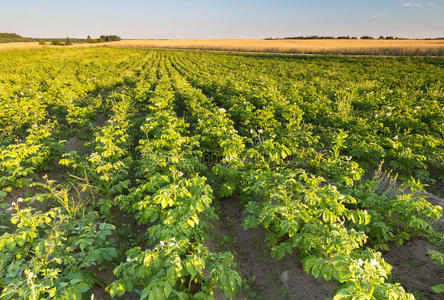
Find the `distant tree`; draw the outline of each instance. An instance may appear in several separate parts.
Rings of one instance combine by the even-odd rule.
[[[381,39],[379,40],[384,39],[384,36],[381,35],[381,37],[380,35],[378,39]]]
[[[99,39],[95,40],[99,43],[102,42],[106,42],[117,41],[121,40],[120,36],[114,35],[101,35]]]
[[[93,40],[89,34],[87,37],[87,43],[93,43]]]
[[[22,36],[15,33],[0,33],[0,38],[22,38]]]
[[[72,45],[73,44],[69,37],[66,37],[65,41],[64,45],[65,43],[65,46]]]
[[[110,35],[109,37],[108,35],[108,40],[111,41],[117,41],[121,40],[120,36],[114,35]]]
[[[39,45],[46,45],[45,41],[44,40],[40,40],[39,43]]]
[[[392,40],[395,38],[392,36],[386,36],[385,39],[388,40]]]
[[[61,42],[58,40],[52,40],[51,43],[51,45],[61,45]]]
[[[360,39],[373,39],[373,37],[371,36],[361,36]]]

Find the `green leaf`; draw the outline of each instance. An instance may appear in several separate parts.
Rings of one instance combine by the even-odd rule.
[[[170,293],[171,294],[172,289],[171,285],[167,282],[164,282],[164,291],[165,297],[169,297]]]
[[[111,297],[113,298],[117,296],[121,296],[125,293],[125,289],[121,282],[113,282],[111,286],[109,287],[108,292],[109,292]]]
[[[350,292],[348,290],[342,289],[337,292],[333,298],[333,300],[350,299]]]
[[[439,293],[444,293],[444,284],[439,284],[437,285],[431,287],[431,288],[434,292]]]
[[[68,300],[80,300],[82,299],[82,295],[80,291],[76,289],[72,288],[67,288],[65,292],[65,296],[66,296]]]
[[[80,292],[84,293],[86,292],[90,289],[89,285],[84,282],[82,282],[76,285],[76,290],[77,288]]]

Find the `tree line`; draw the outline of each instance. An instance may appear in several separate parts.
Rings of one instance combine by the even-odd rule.
[[[328,36],[324,36],[313,35],[309,36],[296,36],[292,37],[276,38],[268,37],[270,38],[265,38],[265,40],[275,40],[296,39],[359,39],[355,36]],[[402,38],[391,36],[385,36],[385,37],[381,35],[377,39],[384,39],[391,40],[396,39],[400,39]],[[375,39],[373,36],[364,35],[358,38],[361,39]]]
[[[102,35],[97,39],[92,39],[90,35],[88,35],[86,41],[89,43],[100,43],[104,42],[119,41],[121,40],[120,36],[114,35]]]
[[[104,42],[117,41],[121,40],[120,36],[114,35],[102,35],[98,38],[93,40],[89,34],[86,39],[87,44],[88,43],[100,43]],[[68,37],[65,38],[67,39],[53,39],[48,42],[52,45],[65,45],[65,46],[74,44],[72,43],[75,42],[85,42],[85,39],[72,39]],[[48,39],[43,39],[39,40],[39,45],[46,45],[46,41],[48,41]]]

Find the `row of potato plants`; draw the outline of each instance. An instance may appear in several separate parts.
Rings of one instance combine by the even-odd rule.
[[[241,284],[231,253],[213,253],[206,247],[208,230],[217,217],[212,202],[215,197],[240,197],[249,216],[244,223],[245,228],[263,227],[273,256],[280,258],[296,249],[306,271],[314,276],[336,281],[340,287],[335,299],[413,298],[390,279],[390,266],[382,258],[378,249],[386,250],[390,242],[401,244],[412,237],[427,236],[438,245],[444,244],[441,235],[433,231],[431,222],[441,216],[441,209],[430,204],[424,195],[421,180],[443,180],[431,170],[443,168],[443,112],[440,106],[439,69],[432,60],[387,60],[335,58],[267,57],[248,55],[123,49],[65,49],[18,53],[6,52],[0,54],[0,125],[0,187],[0,201],[17,188],[29,185],[44,190],[24,200],[20,198],[0,211],[0,284],[3,298],[77,298],[91,294],[93,286],[108,284],[98,279],[93,269],[106,267],[108,263],[118,264],[114,271],[117,278],[107,289],[111,296],[129,296],[128,292],[150,299],[181,298],[213,298],[216,288],[232,299]],[[63,151],[61,140],[75,134],[89,136],[96,131],[85,153],[71,152],[63,155],[61,162],[73,176],[61,185],[39,179],[42,170],[49,170]],[[94,119],[100,113],[110,118],[104,126],[96,126]],[[371,70],[384,77],[376,82],[363,67],[373,63]],[[399,182],[391,175],[374,169],[381,165],[383,169],[401,173]],[[441,253],[433,251],[432,258],[439,263]],[[408,84],[403,81],[408,74],[415,74]],[[141,224],[137,227],[132,220],[132,215]]]
[[[205,167],[199,161],[199,144],[196,137],[186,135],[187,124],[177,116],[173,109],[175,95],[163,60],[159,67],[160,78],[152,95],[147,104],[149,111],[146,119],[140,127],[143,136],[139,141],[136,151],[138,155],[138,161],[135,171],[135,185],[129,189],[129,193],[118,197],[119,205],[129,212],[133,213],[139,222],[148,225],[145,245],[134,247],[126,252],[126,260],[113,270],[118,279],[107,288],[112,296],[121,296],[125,293],[135,291],[141,299],[189,298],[198,299],[214,298],[214,291],[216,287],[231,299],[242,280],[234,269],[233,256],[229,253],[212,253],[205,245],[205,240],[209,226],[217,217],[211,204],[213,197],[212,189],[206,182],[206,178],[200,175]]]
[[[43,52],[41,55],[25,56],[29,60],[25,65],[37,66],[34,71],[17,72],[18,63],[7,66],[1,75],[4,83],[0,100],[0,120],[3,130],[0,134],[0,151],[2,159],[0,169],[1,175],[0,186],[2,190],[0,194],[0,200],[5,198],[7,194],[14,188],[26,186],[30,179],[37,179],[36,175],[37,171],[46,171],[53,167],[52,161],[59,155],[62,148],[63,138],[67,138],[75,132],[86,127],[92,127],[92,120],[106,105],[96,93],[110,89],[122,83],[133,75],[133,72],[123,74],[116,72],[110,72],[107,64],[101,68],[92,68],[91,63],[95,61],[90,57],[92,53],[84,58],[84,63],[68,60],[63,62],[64,69],[60,70],[56,62],[57,57],[53,58],[51,62],[40,65],[42,57],[47,57],[50,53]],[[135,58],[122,60],[122,65],[134,70]],[[1,59],[10,59],[17,56],[15,52],[5,54]],[[19,59],[19,63],[24,63],[23,59]]]
[[[301,136],[301,131],[306,130],[305,125],[298,122],[273,122],[271,126],[267,128],[267,123],[250,123],[256,118],[245,116],[240,121],[244,124],[249,123],[253,125],[244,127],[253,131],[249,136],[258,135],[255,131],[260,130],[262,139],[273,134],[277,139],[288,150],[292,160],[289,166],[294,167],[302,167],[306,170],[324,177],[331,183],[343,188],[344,192],[358,196],[359,206],[370,210],[378,226],[368,228],[366,232],[375,236],[374,242],[378,248],[387,248],[386,241],[395,241],[400,245],[405,240],[422,232],[431,231],[431,226],[429,221],[440,217],[440,209],[431,205],[419,192],[423,188],[418,181],[409,183],[404,186],[389,191],[381,190],[375,194],[375,186],[381,179],[377,175],[373,181],[360,181],[358,185],[352,186],[356,181],[361,179],[364,172],[351,156],[347,156],[343,154],[347,144],[348,134],[341,131],[336,135],[332,135],[332,140],[329,146],[330,150],[325,152],[320,155],[316,155],[316,145],[307,145],[305,136]],[[278,112],[282,120],[298,120],[294,113],[298,111],[302,113],[298,106],[287,104],[287,110],[282,107],[282,103],[269,104],[271,112]],[[240,109],[235,106],[238,99],[223,94],[223,103],[230,113],[236,115],[245,111]],[[205,76],[199,77],[200,81],[208,80],[209,76],[205,73]],[[256,107],[245,99],[243,103]],[[400,223],[406,227],[401,230],[398,228]],[[411,191],[403,193],[402,189]],[[264,127],[257,129],[256,125]],[[385,181],[391,178],[387,175]],[[305,154],[311,153],[312,157]],[[216,97],[218,94],[210,94]]]
[[[0,283],[2,299],[40,299],[44,298],[67,299],[79,299],[90,292],[93,286],[100,283],[92,268],[104,266],[117,257],[117,253],[114,238],[115,230],[114,226],[104,221],[104,217],[95,210],[97,200],[95,195],[96,190],[82,180],[67,180],[62,185],[46,178],[40,179],[39,168],[45,167],[48,172],[52,169],[53,160],[60,156],[61,142],[57,140],[63,135],[64,125],[69,116],[65,115],[65,119],[61,118],[59,122],[31,126],[23,143],[9,145],[2,152],[2,193],[10,192],[12,188],[22,188],[34,181],[30,186],[36,190],[30,197],[14,199],[11,204],[3,205],[0,242],[0,266],[1,278]],[[93,103],[88,107],[89,113],[77,116],[80,124],[91,124],[91,116],[98,107]],[[73,167],[73,152],[61,159],[61,164]]]
[[[423,198],[419,199],[414,190],[411,194],[398,193],[395,201],[391,201],[390,206],[384,205],[378,206],[379,212],[371,211],[376,226],[363,226],[369,224],[370,215],[366,214],[366,217],[349,213],[349,221],[355,223],[359,229],[360,238],[355,236],[356,240],[355,244],[351,248],[346,250],[347,255],[353,249],[362,245],[366,238],[365,233],[371,233],[379,238],[380,246],[386,246],[385,243],[391,239],[395,239],[401,244],[403,240],[410,238],[413,235],[423,233],[427,230],[431,230],[430,219],[439,218],[441,212],[439,207],[434,207]],[[350,276],[350,274],[344,275],[344,271],[351,267],[353,261],[348,261],[350,265],[344,265],[344,269],[332,267],[328,268],[322,260],[317,260],[312,258],[304,260],[307,270],[318,276],[321,265],[324,269],[324,278],[330,280],[333,274],[338,274],[335,279],[343,283],[343,289],[338,292],[337,297],[341,297],[345,295],[349,297],[372,297],[405,296],[402,288],[392,285],[384,283],[384,280],[374,280],[373,276],[377,278],[382,274],[382,278],[387,279],[389,274],[390,266],[380,259],[380,252],[372,255],[372,250],[366,249],[363,251],[355,251],[355,257],[357,260],[359,256],[365,257],[361,252],[366,253],[374,267],[376,263],[376,257],[379,257],[378,265],[384,266],[377,276],[373,271],[372,276],[361,278],[360,282],[354,278],[348,281],[340,276]],[[269,235],[270,241],[270,245],[274,246],[271,251],[279,257],[282,257],[286,251],[290,252],[293,247],[297,247],[300,250],[305,248],[299,242],[287,243],[289,242],[277,243],[282,237],[289,234],[289,220],[284,219],[284,229],[280,228],[281,212],[287,217],[293,216],[294,212],[286,214],[282,211],[291,211],[288,200],[280,203],[274,198],[270,201],[275,204],[271,205],[266,201],[267,205],[263,203],[259,204],[255,201],[248,204],[247,209],[251,214],[246,226],[257,226],[261,223],[268,230],[272,229],[273,234]],[[269,194],[263,192],[264,187],[272,186],[272,184],[280,174],[281,170],[272,174],[269,178],[270,182],[261,182],[257,188],[256,192],[261,192],[265,195],[265,199],[272,196],[277,198],[281,195],[287,199],[284,186],[279,185],[279,190]],[[333,148],[331,152],[333,158],[339,158],[339,151],[347,134],[340,133],[337,137],[333,144]],[[371,209],[375,203],[374,189],[369,191],[367,183],[366,188],[359,191],[367,191],[367,197],[360,197],[360,199],[365,199],[366,204],[364,208]],[[353,185],[354,180],[360,179],[360,174],[357,176],[346,169],[345,175],[350,176],[351,180],[344,182],[346,186]],[[348,206],[356,207],[363,206],[361,202],[357,205],[358,203],[354,198],[346,194],[345,196],[349,198]],[[329,213],[328,216],[324,217],[324,222],[329,220],[331,215],[331,217],[340,219],[340,216],[335,216],[328,211],[325,207],[321,207],[320,212]],[[206,73],[205,76],[193,77],[194,80],[208,81],[208,77]],[[379,199],[380,204],[387,202],[387,194],[383,194]],[[389,227],[384,223],[385,217],[393,219],[393,215],[397,217],[390,222]],[[318,182],[308,190],[321,190]],[[378,225],[382,224],[384,229],[388,229],[378,234]],[[229,109],[236,105],[236,99],[228,103]],[[404,224],[403,230],[394,230],[399,223]],[[309,247],[315,247],[314,238],[309,239]],[[291,231],[293,236],[296,229],[296,232],[300,225],[296,221],[296,226]],[[258,181],[257,174],[254,175],[251,184]],[[263,165],[267,169],[272,165],[271,161]],[[191,73],[189,65],[182,69]],[[322,231],[316,231],[315,235],[319,238]],[[301,185],[305,187],[311,185],[304,181]],[[364,275],[368,270],[365,270],[365,264],[361,271]],[[244,111],[233,111],[234,114],[240,114]],[[375,285],[379,287],[374,292],[373,289]],[[337,169],[343,169],[343,166],[336,166]],[[343,194],[339,194],[340,198],[345,199]],[[251,120],[242,120],[245,124]],[[324,178],[317,178],[321,183]],[[310,219],[307,219],[300,223],[308,222]],[[278,222],[279,225],[273,224],[273,221]],[[373,199],[368,195],[373,194]],[[345,240],[353,240],[353,238],[349,238]],[[246,191],[251,189],[247,186]],[[279,153],[279,148],[276,148],[277,152]],[[213,97],[219,94],[212,94]],[[224,95],[224,99],[229,98]],[[261,131],[267,131],[262,129],[258,129]],[[298,204],[303,201],[298,200]],[[301,239],[299,236],[295,240]],[[275,130],[276,125],[272,126]],[[286,131],[290,130],[287,126]],[[374,242],[378,241],[375,237]],[[307,175],[304,173],[304,179]],[[307,255],[307,249],[304,254]],[[312,264],[316,262],[317,266]],[[374,203],[370,203],[372,199]],[[354,231],[354,227],[350,230]],[[341,252],[337,250],[333,252]],[[356,162],[354,168],[356,169]],[[304,172],[300,170],[297,172]]]
[[[303,59],[304,67],[297,59],[293,61],[273,59],[247,59],[241,55],[228,57],[215,54],[209,54],[213,59],[201,60],[198,53],[188,57],[192,64],[203,69],[205,76],[194,76],[195,80],[207,81],[202,90],[217,90],[219,98],[229,95],[242,99],[246,97],[263,108],[269,101],[281,104],[281,107],[292,103],[297,103],[303,112],[301,116],[306,123],[314,126],[313,131],[320,134],[321,141],[328,141],[332,132],[344,129],[350,136],[347,142],[347,152],[358,160],[364,169],[376,168],[382,160],[385,169],[398,171],[401,177],[408,178],[412,175],[431,182],[443,179],[435,174],[431,179],[429,175],[429,168],[442,168],[443,159],[442,151],[436,151],[443,147],[442,134],[443,112],[438,100],[440,92],[439,83],[440,70],[432,64],[424,62],[420,59],[404,64],[391,60],[366,59],[380,68],[372,71],[378,73],[387,72],[390,65],[396,65],[392,69],[404,75],[412,72],[424,74],[419,70],[414,68],[428,68],[428,79],[417,75],[411,86],[405,86],[392,74],[380,81],[368,83],[368,75],[374,73],[358,72],[358,76],[349,76],[365,59],[345,59],[341,62],[339,74],[337,58],[321,58],[323,66]],[[207,72],[212,69],[212,73],[229,69],[223,76],[209,75],[214,81],[209,80]],[[365,109],[361,105],[369,105]],[[427,85],[425,92],[423,85]],[[275,113],[280,113],[278,108]]]

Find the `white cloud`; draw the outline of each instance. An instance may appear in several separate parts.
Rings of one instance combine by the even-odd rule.
[[[370,18],[375,19],[387,17],[389,15],[386,13],[375,13],[377,14],[373,14],[369,15]]]
[[[430,2],[430,7],[437,7],[437,4],[433,2],[431,4]]]
[[[419,3],[406,2],[402,4],[402,6],[409,7],[422,7],[422,5],[423,4]]]

